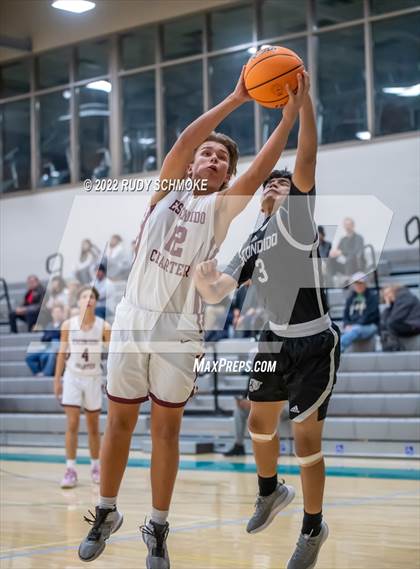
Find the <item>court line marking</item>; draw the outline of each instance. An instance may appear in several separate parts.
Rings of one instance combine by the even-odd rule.
[[[408,469],[365,467],[326,466],[326,476],[338,477],[367,478],[404,480],[420,480],[420,470],[417,468]],[[256,473],[256,466],[252,463],[246,463],[222,461],[192,461],[181,460],[178,469],[186,471],[192,470],[196,471],[223,472]],[[9,461],[47,463],[65,463],[65,456],[56,455],[23,453],[0,453],[0,460]],[[299,466],[295,465],[280,465],[278,469],[279,474],[299,475],[300,471]],[[128,460],[128,467],[146,468],[150,468],[150,459],[140,459],[132,458]],[[90,464],[90,457],[80,457],[76,460],[78,464]]]
[[[45,548],[45,544],[40,544],[36,546],[26,546],[32,549],[17,552],[14,548],[0,552],[0,560],[11,559],[21,557],[28,557],[44,555],[78,549],[78,541],[76,545],[66,545]],[[324,504],[323,510],[335,509],[341,507],[347,508],[351,507],[355,507],[373,502],[390,500],[402,497],[409,497],[416,498],[420,495],[407,490],[406,492],[394,492],[380,496],[372,496],[356,499],[351,499],[342,503],[334,502]],[[198,531],[204,529],[215,529],[224,526],[229,526],[246,524],[249,518],[237,518],[239,519],[223,520],[217,519],[213,522],[190,524],[179,527],[171,528],[171,534],[182,533],[193,531]],[[123,535],[111,537],[107,543],[117,543],[136,540],[142,540],[137,530],[133,536],[134,530]],[[297,507],[290,508],[279,513],[278,516],[289,517],[302,512],[302,504]],[[44,549],[36,549],[39,547],[44,547]]]

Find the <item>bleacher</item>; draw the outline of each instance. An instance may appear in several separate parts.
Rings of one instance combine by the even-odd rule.
[[[365,351],[366,347],[361,346],[354,351],[343,355],[337,383],[325,427],[324,450],[326,455],[367,456],[420,457],[420,337],[406,344],[407,351],[388,353],[377,351]],[[53,378],[32,377],[24,361],[29,343],[39,341],[41,333],[11,335],[4,325],[0,330],[0,424],[2,445],[64,446],[65,416],[53,393]],[[243,393],[247,383],[247,375],[229,373],[218,375],[216,392],[214,373],[201,375],[199,382],[199,392],[187,405],[181,433],[182,449],[197,449],[197,441],[204,449],[218,448],[232,441],[233,423],[234,395]],[[414,250],[385,253],[379,267],[380,283],[399,282],[407,285],[415,294],[420,295],[418,252]],[[250,340],[223,340],[215,345],[218,354],[232,360],[242,357],[256,345]],[[149,404],[143,404],[133,439],[133,448],[149,450]],[[329,297],[333,315],[341,315],[346,292],[334,289]],[[281,426],[282,438],[282,453],[293,453],[290,421],[284,421]],[[9,285],[9,293],[12,305],[19,303],[25,291],[24,283]],[[81,446],[87,446],[86,427],[82,416],[79,441]],[[101,418],[101,429],[105,424],[105,413]],[[379,346],[374,342],[368,348],[373,350]],[[213,359],[212,347],[207,357]],[[238,355],[239,341],[242,354]]]

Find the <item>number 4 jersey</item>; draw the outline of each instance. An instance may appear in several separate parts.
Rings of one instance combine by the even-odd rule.
[[[75,316],[69,319],[69,350],[70,354],[66,362],[66,370],[68,370],[77,376],[98,376],[102,374],[101,365],[100,367],[103,342],[104,320],[96,316],[93,326],[88,330],[81,330],[79,316]]]

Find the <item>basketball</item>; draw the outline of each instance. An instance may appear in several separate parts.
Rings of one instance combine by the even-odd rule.
[[[304,72],[304,64],[300,57],[293,51],[284,47],[278,46],[270,46],[258,51],[255,55],[251,57],[246,66],[244,79],[246,87],[250,96],[258,103],[267,108],[281,108],[287,103],[288,99],[286,85],[287,83],[294,92],[298,87],[297,74]]]

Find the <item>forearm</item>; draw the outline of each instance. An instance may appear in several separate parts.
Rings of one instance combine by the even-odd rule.
[[[313,161],[316,159],[317,149],[317,132],[315,115],[311,98],[308,93],[299,112],[299,122],[298,147],[298,152],[302,160]]]
[[[62,376],[65,368],[65,364],[66,354],[62,352],[61,348],[57,355],[55,371],[54,380],[56,383],[60,382]]]
[[[209,304],[216,304],[220,302],[231,292],[236,288],[237,284],[235,280],[227,275],[223,274],[213,283],[208,283],[205,279],[197,278],[195,280],[195,284],[198,291],[204,301]]]
[[[253,162],[251,166],[243,176],[247,182],[244,188],[246,194],[246,190],[253,194],[269,175],[275,167],[280,158],[282,153],[286,147],[289,135],[294,125],[294,121],[284,117],[278,125]]]

